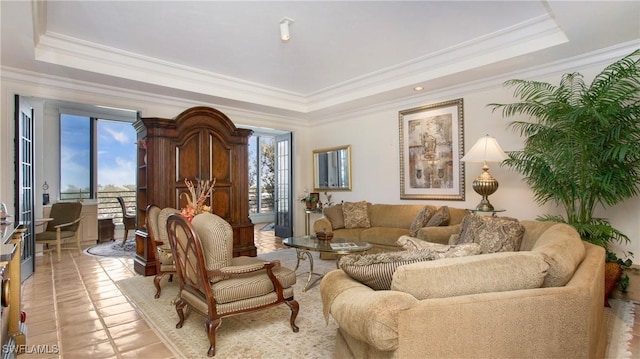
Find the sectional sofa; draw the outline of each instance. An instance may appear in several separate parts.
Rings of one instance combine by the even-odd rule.
[[[434,226],[424,226],[419,228],[415,237],[437,243],[447,243],[451,235],[459,232],[462,219],[470,213],[467,209],[419,204],[374,204],[363,202],[367,205],[368,226],[358,226],[354,228],[345,228],[345,221],[343,207],[347,204],[341,204],[323,209],[323,216],[314,222],[313,227],[314,232],[333,232],[335,238],[362,240],[368,242],[374,246],[368,253],[374,253],[384,251],[396,251],[402,249],[396,242],[400,236],[409,235],[411,226],[420,212],[427,207],[433,214],[446,208],[448,215],[447,220]]]
[[[604,274],[605,252],[603,248],[583,241],[572,226],[553,222],[521,221],[524,232],[518,251],[481,254],[471,256],[433,260],[400,266],[393,273],[390,290],[375,290],[355,279],[341,269],[329,272],[322,280],[320,288],[326,319],[337,321],[338,327],[335,358],[602,358],[606,347],[606,333],[604,313]]]

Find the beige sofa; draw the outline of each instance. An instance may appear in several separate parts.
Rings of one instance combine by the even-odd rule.
[[[334,238],[362,240],[370,243],[374,246],[368,253],[374,253],[384,251],[396,251],[402,249],[396,242],[400,236],[409,235],[410,226],[420,211],[426,206],[431,207],[434,212],[440,208],[432,205],[396,204],[368,204],[368,213],[370,228],[344,228],[344,219],[342,215],[342,204],[323,209],[323,216],[314,222],[313,227],[314,232],[320,232],[324,230],[334,233]],[[450,236],[459,232],[462,219],[470,213],[467,209],[448,207],[449,219],[446,224],[435,227],[424,227],[419,230],[416,237],[436,243],[448,243]]]
[[[326,316],[330,315],[338,324],[335,358],[602,358],[606,347],[606,333],[604,317],[604,271],[605,253],[603,248],[582,241],[574,228],[565,224],[531,221],[522,221],[525,231],[519,252],[503,252],[456,258],[449,258],[401,266],[393,274],[391,290],[374,290],[353,279],[340,269],[328,273],[321,282],[320,289]],[[523,275],[532,277],[539,274],[542,267],[542,285],[521,284],[530,288],[519,288]],[[514,286],[513,290],[503,288],[496,290],[487,288],[503,285]]]

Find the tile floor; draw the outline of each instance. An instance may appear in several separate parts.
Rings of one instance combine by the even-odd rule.
[[[23,284],[23,308],[27,315],[28,334],[27,345],[39,345],[40,354],[32,349],[30,353],[20,355],[18,359],[63,358],[149,358],[160,359],[173,357],[171,352],[115,286],[115,282],[135,275],[132,259],[101,258],[65,251],[63,261],[52,262],[43,257],[38,257],[36,263],[36,273]],[[259,254],[284,248],[281,239],[274,236],[272,231],[260,231],[261,225],[256,223],[255,239]],[[629,269],[631,280],[629,294],[615,293],[615,297],[631,299],[640,304],[640,268]],[[640,305],[636,304],[636,319],[631,346],[634,357],[640,357]]]

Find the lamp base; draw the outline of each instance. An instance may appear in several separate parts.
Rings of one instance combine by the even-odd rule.
[[[476,206],[476,210],[482,212],[490,212],[494,211],[494,207],[493,206],[489,201],[487,197],[483,197],[483,198],[480,203]]]
[[[479,211],[490,212],[494,210],[494,208],[488,200],[488,196],[494,193],[498,188],[498,183],[496,179],[489,173],[489,169],[485,162],[482,174],[473,181],[472,186],[476,193],[482,196],[482,200],[476,208]]]

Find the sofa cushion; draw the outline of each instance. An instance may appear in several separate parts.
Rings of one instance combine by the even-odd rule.
[[[409,229],[416,216],[426,205],[404,204],[370,204],[368,209],[369,213],[369,219],[372,227],[388,227]],[[435,212],[436,207],[431,205]]]
[[[520,247],[524,233],[524,227],[519,223],[517,219],[506,217],[485,216],[475,215],[469,215],[463,219],[462,225],[457,243],[455,244],[474,243],[478,243],[482,248],[482,253],[489,253],[509,251],[518,251]]]
[[[333,230],[338,229],[345,228],[343,211],[341,203],[338,205],[331,206],[323,208],[323,213],[324,217],[328,219],[331,225]]]
[[[372,244],[378,244],[382,245],[387,246],[397,247],[397,239],[404,235],[408,235],[409,233],[408,229],[404,228],[384,227],[373,227],[362,229],[360,236],[360,240],[368,242]],[[400,250],[398,247],[395,251]]]
[[[586,250],[580,236],[574,227],[570,225],[562,223],[558,223],[545,231],[539,237],[531,251],[543,254],[545,260],[549,265],[549,272],[544,281],[543,287],[555,287],[564,286],[573,276],[576,269],[585,258]]]
[[[465,251],[459,250],[442,253],[432,249],[423,249],[411,251],[388,252],[372,254],[355,254],[342,257],[339,262],[339,267],[352,278],[370,287],[375,290],[390,290],[393,274],[398,267],[409,264],[451,256],[459,256],[468,253],[479,253],[479,246],[475,251]],[[478,246],[473,243],[468,246]]]
[[[444,226],[448,225],[450,219],[450,215],[448,206],[441,206],[431,217],[425,226],[428,227]]]
[[[444,259],[439,261],[416,263],[398,268],[393,276],[391,290],[401,291],[412,295],[418,299],[443,298],[473,294],[530,289],[541,287],[547,274],[549,267],[540,253],[530,252],[506,252],[472,256]]]
[[[345,228],[367,228],[371,227],[369,219],[367,207],[368,207],[367,202],[363,201],[358,202],[345,202],[342,206],[343,211]]]
[[[481,248],[479,244],[475,243],[471,243],[459,245],[453,245],[434,243],[426,241],[410,236],[402,236],[397,240],[397,244],[404,248],[406,250],[417,250],[424,249],[432,251],[438,258],[453,257],[476,255],[481,253]]]
[[[435,212],[432,206],[427,205],[423,207],[423,208],[416,216],[410,226],[410,234],[412,237],[416,237],[420,228],[425,227]]]

